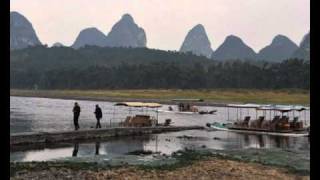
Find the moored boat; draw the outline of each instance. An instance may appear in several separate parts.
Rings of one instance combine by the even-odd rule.
[[[309,128],[306,123],[306,115],[304,118],[304,122],[300,118],[300,113],[309,109],[308,107],[300,106],[291,106],[269,105],[263,105],[249,104],[239,105],[231,104],[227,105],[228,111],[228,121],[229,119],[229,108],[237,108],[237,117],[234,123],[230,123],[224,124],[216,122],[206,124],[209,130],[219,130],[235,132],[241,133],[262,134],[274,135],[281,136],[293,136],[297,137],[309,135]],[[251,121],[251,117],[248,112],[242,121],[242,109],[249,109],[256,109],[256,119]],[[263,112],[263,115],[258,117],[259,110]],[[295,112],[298,112],[299,116],[296,116]],[[267,115],[269,111],[269,120]],[[239,115],[239,109],[240,111],[240,118]]]
[[[214,123],[208,123],[207,126],[209,129],[210,130],[216,130],[233,132],[237,133],[256,134],[261,134],[279,136],[283,136],[298,137],[302,137],[309,136],[309,132],[307,131],[297,131],[293,132],[285,131],[270,131],[266,130],[248,129],[236,129],[228,127],[228,124],[225,124],[216,122]]]
[[[183,114],[191,115],[198,114],[202,115],[211,114],[215,114],[216,111],[217,113],[217,110],[207,111],[192,112],[186,111],[178,111],[170,110],[172,111],[168,110],[162,110],[160,109],[155,111],[163,113],[168,113]]]
[[[172,106],[168,106],[168,110],[157,110],[157,112],[168,113],[184,114],[189,115],[193,115],[197,114],[202,115],[213,115],[218,111],[216,110],[199,110],[199,108],[194,105],[194,102],[203,102],[203,99],[174,99],[171,101],[178,102],[176,111]]]

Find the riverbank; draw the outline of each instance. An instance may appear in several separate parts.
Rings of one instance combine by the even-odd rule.
[[[160,179],[235,179],[252,180],[259,179],[263,180],[280,179],[286,180],[297,179],[310,179],[309,175],[297,174],[285,168],[264,165],[256,163],[235,161],[237,160],[224,159],[216,157],[208,157],[208,158],[192,162],[187,165],[170,169],[152,168],[145,168],[134,166],[127,166],[125,165],[120,167],[96,168],[97,165],[85,164],[68,165],[56,163],[52,164],[48,163],[24,163],[24,165],[11,165],[15,170],[11,175],[11,179],[92,179]]]
[[[310,93],[306,90],[297,90],[293,89],[289,90],[255,90],[241,89],[237,90],[231,89],[205,90],[26,90],[10,89],[10,96],[39,97],[48,98],[71,99],[83,100],[106,101],[116,102],[119,101],[133,101],[156,102],[167,104],[173,104],[172,99],[185,98],[203,99],[205,101],[196,104],[201,105],[224,106],[227,103],[257,103],[266,104],[270,103],[275,104],[293,104],[310,105]]]

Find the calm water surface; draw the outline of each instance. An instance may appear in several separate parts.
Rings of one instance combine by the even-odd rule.
[[[192,130],[186,131],[166,133],[133,137],[120,138],[106,141],[102,141],[81,143],[68,143],[58,144],[52,147],[43,147],[36,150],[17,151],[11,152],[10,161],[45,161],[71,157],[81,157],[102,155],[109,156],[125,155],[131,152],[138,151],[151,151],[169,155],[178,150],[198,148],[205,148],[221,150],[228,149],[243,149],[247,148],[280,149],[298,152],[303,155],[309,157],[310,145],[309,139],[305,137],[294,138],[263,135],[252,135],[240,134],[222,131],[209,131]],[[10,133],[25,132],[44,132],[62,130],[73,130],[72,111],[74,100],[50,99],[46,98],[10,97]],[[80,105],[82,110],[79,121],[81,129],[91,129],[95,124],[95,118],[93,113],[95,104],[99,104],[103,111],[102,127],[106,127],[122,121],[128,115],[151,113],[155,116],[158,116],[155,112],[148,110],[143,111],[130,109],[126,107],[115,107],[112,102],[83,101],[77,100]],[[214,109],[218,110],[216,115],[191,115],[167,113],[159,113],[159,122],[162,123],[169,118],[174,122],[174,125],[204,125],[209,122],[228,122],[227,108],[203,106],[199,108],[202,110],[210,110]],[[229,109],[229,119],[236,118],[237,111],[234,109]],[[255,110],[246,111],[241,112],[242,116],[247,115],[256,116]],[[307,118],[306,124],[309,124],[309,112],[300,115]],[[160,109],[167,110],[168,105],[165,105]],[[293,116],[293,114],[288,115]]]

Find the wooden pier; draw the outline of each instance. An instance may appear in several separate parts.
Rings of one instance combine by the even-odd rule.
[[[121,127],[98,129],[83,130],[73,131],[39,132],[25,133],[15,133],[10,135],[10,146],[21,145],[27,145],[49,143],[64,142],[76,140],[82,140],[99,139],[111,137],[130,136],[134,136],[146,134],[154,134],[159,133],[180,131],[187,130],[200,130],[205,128],[201,126],[170,126],[166,127],[160,126],[155,127]]]

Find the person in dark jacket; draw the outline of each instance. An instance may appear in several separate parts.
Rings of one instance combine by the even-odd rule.
[[[78,120],[80,115],[81,109],[77,102],[76,101],[73,109],[74,117],[74,122],[75,130],[78,130],[80,128],[79,125]]]
[[[98,106],[100,105],[96,105],[95,112],[94,111],[97,120],[96,129],[99,128],[101,128],[100,120],[102,117],[102,111],[100,107]]]

